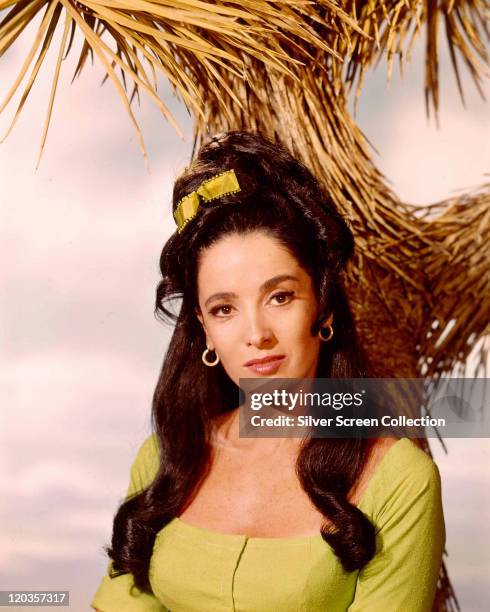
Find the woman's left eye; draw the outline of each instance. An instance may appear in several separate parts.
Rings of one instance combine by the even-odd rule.
[[[287,292],[283,292],[277,293],[272,296],[271,295],[271,299],[280,299],[279,304],[281,305],[289,302],[291,297],[295,294],[292,290]]]

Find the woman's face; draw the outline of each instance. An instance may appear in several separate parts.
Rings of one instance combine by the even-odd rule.
[[[228,235],[201,253],[198,265],[198,288],[199,310],[197,315],[205,330],[207,347],[216,351],[228,376],[238,385],[239,378],[269,377],[290,378],[315,378],[321,341],[316,335],[312,338],[310,330],[317,314],[318,306],[311,277],[285,247],[261,231],[245,235]],[[247,362],[276,356],[277,360],[248,367]]]

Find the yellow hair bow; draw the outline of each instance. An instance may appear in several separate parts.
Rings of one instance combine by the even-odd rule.
[[[208,202],[214,200],[223,196],[239,192],[240,188],[237,178],[233,169],[218,174],[206,180],[194,191],[182,198],[177,205],[173,215],[178,228],[179,233],[190,220],[195,217],[200,206],[200,200]]]

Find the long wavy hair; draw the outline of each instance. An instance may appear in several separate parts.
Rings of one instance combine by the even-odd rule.
[[[172,519],[181,513],[197,491],[210,468],[212,423],[215,417],[238,406],[239,389],[220,364],[211,368],[203,365],[201,358],[205,346],[205,335],[197,316],[197,276],[201,251],[227,235],[261,231],[283,244],[311,276],[319,306],[318,314],[310,332],[315,335],[328,315],[333,312],[335,332],[331,342],[321,343],[317,378],[357,378],[369,376],[368,361],[358,342],[350,309],[342,283],[341,273],[353,253],[354,241],[349,227],[312,173],[282,146],[250,132],[233,131],[216,136],[201,148],[191,165],[176,181],[173,193],[173,210],[182,197],[197,189],[203,181],[229,169],[234,169],[242,191],[202,204],[196,216],[179,232],[175,232],[166,243],[160,257],[161,280],[157,286],[155,315],[175,326],[153,396],[152,423],[158,440],[160,463],[155,479],[147,488],[123,502],[114,518],[112,544],[107,551],[113,562],[113,576],[132,572],[136,587],[151,593],[149,566],[156,534]],[[326,439],[310,437],[304,440],[297,458],[296,471],[301,485],[315,506],[327,520],[321,530],[322,537],[331,547],[347,572],[359,569],[375,555],[375,529],[365,515],[346,498],[361,474],[369,452],[368,441],[361,439]]]

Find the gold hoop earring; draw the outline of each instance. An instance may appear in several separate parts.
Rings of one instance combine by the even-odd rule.
[[[326,325],[321,327],[318,333],[318,338],[319,336],[320,340],[325,342],[330,341],[333,336],[334,331],[332,325],[330,324],[326,324]],[[323,334],[323,330],[327,330],[328,329],[329,334],[326,338]]]
[[[212,362],[207,361],[207,356],[210,351],[211,351],[215,352],[214,349],[209,350],[211,349],[206,348],[203,352],[202,355],[202,360],[204,364],[210,367],[217,365],[219,362],[219,357],[216,352],[216,359]]]

